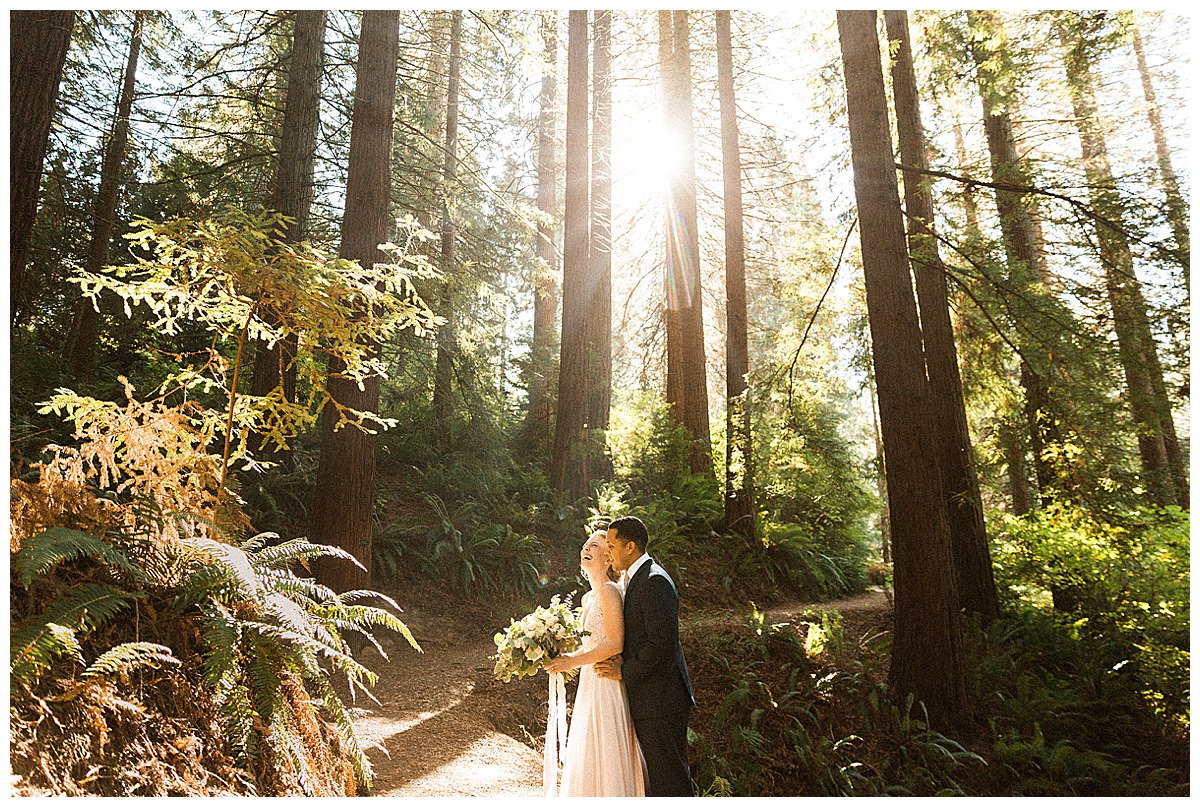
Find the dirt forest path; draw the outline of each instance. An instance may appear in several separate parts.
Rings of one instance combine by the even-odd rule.
[[[404,646],[389,652],[392,662],[371,658],[367,665],[379,674],[380,681],[373,691],[380,703],[360,702],[366,713],[355,721],[355,732],[367,745],[376,772],[372,796],[541,796],[542,754],[498,727],[520,733],[520,716],[534,714],[546,697],[544,676],[504,685],[494,680],[488,656],[495,650],[489,638],[455,641],[439,638],[460,635],[448,621],[435,619],[424,625],[419,614],[405,614],[425,652],[421,655]],[[811,608],[840,611],[848,622],[856,621],[854,616],[891,608],[882,591],[875,589],[854,597],[820,603],[797,603],[766,609],[770,620],[788,620]],[[734,611],[694,611],[685,618],[694,627],[735,622],[742,617]]]

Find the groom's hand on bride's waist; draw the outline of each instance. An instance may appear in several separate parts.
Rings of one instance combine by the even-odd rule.
[[[617,655],[598,662],[594,663],[594,671],[599,677],[615,680],[621,680],[621,669],[622,655]]]

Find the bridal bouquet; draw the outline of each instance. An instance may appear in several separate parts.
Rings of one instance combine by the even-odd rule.
[[[494,673],[498,679],[508,683],[514,676],[520,678],[536,674],[547,661],[561,654],[574,651],[581,646],[583,631],[579,611],[571,607],[570,597],[563,601],[555,594],[548,607],[540,607],[518,621],[514,619],[505,631],[494,634],[496,649]]]

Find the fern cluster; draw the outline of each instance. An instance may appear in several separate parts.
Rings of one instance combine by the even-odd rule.
[[[264,532],[237,546],[197,534],[166,543],[137,545],[115,536],[99,537],[57,526],[29,538],[12,557],[15,580],[27,592],[67,564],[79,581],[52,597],[43,609],[13,627],[9,668],[14,683],[32,688],[44,672],[65,658],[81,683],[121,678],[138,666],[179,666],[183,660],[170,647],[146,641],[127,641],[102,651],[89,664],[84,650],[92,637],[149,595],[172,604],[175,619],[197,623],[203,660],[202,679],[215,704],[228,752],[250,770],[267,754],[287,767],[308,795],[323,792],[318,783],[325,775],[302,729],[318,715],[330,722],[361,786],[370,786],[371,766],[353,731],[350,711],[333,686],[333,675],[343,675],[353,696],[375,682],[377,676],[354,659],[346,637],[357,633],[387,657],[374,634],[380,630],[396,631],[419,649],[407,627],[394,614],[400,609],[392,599],[372,591],[336,592],[294,570],[323,555],[356,562],[348,552],[299,538],[280,543],[277,535]],[[150,553],[135,562],[131,554]]]

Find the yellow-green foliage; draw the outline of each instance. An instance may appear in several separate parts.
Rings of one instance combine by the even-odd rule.
[[[14,707],[41,723],[47,698],[73,699],[89,688],[113,686],[133,667],[171,665],[180,675],[206,683],[198,695],[215,709],[228,754],[242,763],[266,792],[343,793],[346,775],[367,786],[371,770],[330,676],[341,673],[352,691],[374,682],[376,676],[354,659],[344,634],[356,632],[382,650],[371,634],[380,628],[397,632],[417,647],[391,600],[371,590],[338,594],[296,570],[325,555],[357,563],[345,550],[265,533],[248,538],[249,520],[225,482],[233,461],[252,462],[247,436],[254,431],[280,446],[312,425],[328,398],[319,354],[340,360],[342,375],[359,381],[384,370],[372,345],[407,326],[422,331],[438,322],[412,288],[411,277],[430,273],[423,258],[406,254],[412,242],[428,235],[410,226],[405,246],[383,245],[396,262],[365,267],[329,256],[310,244],[283,243],[280,217],[270,214],[253,217],[235,211],[207,220],[139,221],[131,235],[137,262],[77,278],[85,295],[117,294],[130,315],[136,306],[150,311],[151,326],[166,334],[178,334],[185,321],[211,334],[211,346],[200,355],[183,355],[149,400],[141,400],[125,378],[125,402],[97,400],[60,388],[42,409],[66,417],[74,426],[74,446],[50,445],[29,479],[12,481],[12,567],[15,572],[10,672],[26,698]],[[262,397],[240,393],[239,371],[249,339],[272,342],[295,335],[300,343],[296,366],[309,397],[289,404],[278,389]],[[204,670],[193,669],[197,655],[136,637],[117,617],[139,603],[156,610],[154,630],[167,639],[195,637]],[[337,407],[343,422],[369,430],[388,423],[376,414]],[[118,781],[119,770],[93,779]],[[77,774],[65,760],[67,780]]]
[[[127,237],[138,260],[100,274],[82,272],[72,279],[92,301],[106,291],[120,296],[128,316],[139,305],[151,312],[150,327],[166,335],[177,334],[185,321],[212,333],[212,345],[205,355],[164,379],[157,392],[162,397],[197,390],[222,390],[229,397],[229,411],[213,412],[201,431],[214,432],[224,429],[228,414],[238,435],[234,456],[245,456],[246,436],[251,428],[279,447],[311,426],[328,399],[323,364],[317,360],[318,352],[341,361],[340,375],[360,383],[368,376],[387,374],[374,345],[407,327],[421,334],[441,323],[416,293],[412,278],[431,276],[434,270],[412,246],[432,235],[411,221],[401,222],[407,243],[380,245],[395,260],[370,266],[334,257],[308,242],[293,244],[283,240],[284,217],[268,212],[254,216],[233,209],[209,220],[181,218],[159,223],[139,217]],[[234,390],[237,362],[246,343],[258,341],[271,345],[291,335],[299,338],[296,373],[310,393],[306,400],[288,403],[278,388],[266,396],[251,398]],[[389,423],[377,415],[346,408],[334,402],[342,418],[369,430]],[[238,346],[232,362],[218,349],[224,342]]]

